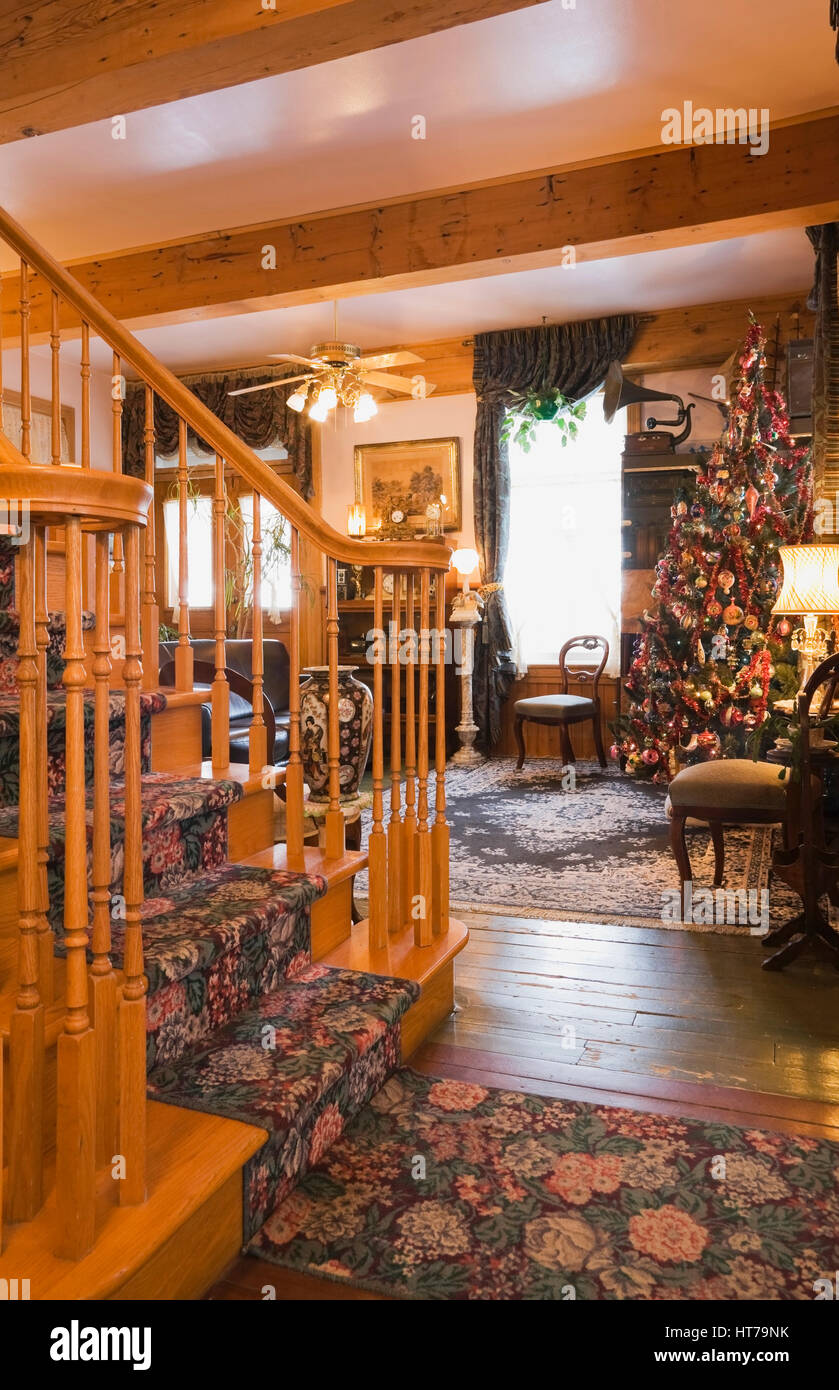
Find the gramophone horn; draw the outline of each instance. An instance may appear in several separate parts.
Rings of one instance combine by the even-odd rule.
[[[681,398],[673,394],[640,385],[626,379],[620,364],[616,361],[610,364],[605,381],[604,400],[604,417],[607,423],[611,423],[617,411],[629,405],[642,402],[667,400],[677,403],[680,413],[680,419],[677,423],[681,424],[685,418],[685,407]]]

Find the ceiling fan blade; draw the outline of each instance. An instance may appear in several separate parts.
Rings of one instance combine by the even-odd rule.
[[[412,395],[415,389],[414,379],[381,372],[373,372],[363,372],[362,378],[365,384],[372,384],[391,391]],[[430,395],[435,388],[433,384],[424,381],[422,395]]]
[[[421,362],[425,359],[410,351],[406,350],[360,357],[354,362],[362,371],[387,368]]]
[[[296,363],[312,368],[317,368],[320,364],[313,359],[294,354],[286,353],[267,354],[271,359]]]
[[[261,383],[250,387],[236,389],[228,392],[228,396],[236,396],[271,389],[282,386],[295,382],[309,379],[309,374],[293,377],[283,377],[270,382]]]

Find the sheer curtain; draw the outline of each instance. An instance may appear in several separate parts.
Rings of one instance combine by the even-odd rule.
[[[621,576],[621,460],[625,428],[624,411],[608,426],[603,418],[602,395],[590,397],[576,440],[561,448],[556,430],[549,424],[538,425],[536,441],[529,453],[510,443],[511,494],[509,547],[504,582],[512,623],[518,669],[522,675],[530,664],[556,664],[560,647],[571,636],[592,632],[606,637],[610,643],[609,675],[618,673]]]

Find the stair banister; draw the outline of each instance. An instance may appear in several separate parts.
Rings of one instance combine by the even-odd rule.
[[[11,1222],[33,1219],[43,1200],[43,1129],[45,1025],[43,1001],[40,994],[38,936],[40,898],[38,880],[37,659],[34,584],[34,536],[19,549],[17,593],[19,614],[18,681],[20,712],[18,862],[18,983],[16,1005],[9,1026],[10,1095],[7,1214]]]
[[[290,618],[289,657],[289,758],[285,777],[286,799],[286,841],[288,868],[299,871],[305,868],[303,801],[304,785],[300,738],[300,631],[299,612],[301,595],[300,552],[299,534],[296,527],[291,526],[290,555],[292,602]]]
[[[301,496],[247,446],[85,288],[5,211],[0,207],[0,236],[65,300],[118,354],[123,362],[177,412],[212,451],[220,453],[232,468],[324,554],[351,565],[381,564],[385,569],[428,567],[439,572],[449,569],[451,550],[434,542],[371,542],[346,536],[325,522]]]
[[[372,767],[373,791],[372,826],[368,841],[370,898],[369,915],[370,944],[375,949],[381,949],[387,944],[388,922],[387,842],[383,821],[383,674],[385,652],[382,640],[383,624],[383,575],[381,566],[377,566],[374,573],[374,603],[373,626],[376,649],[373,676],[373,712]]]
[[[226,671],[226,630],[225,549],[226,545],[224,463],[222,457],[216,454],[214,472],[213,517],[213,591],[214,613],[214,678],[211,691],[211,754],[213,771],[222,771],[229,766],[229,687]]]
[[[68,516],[65,525],[65,613],[66,629],[64,682],[66,715],[65,734],[65,870],[64,943],[66,954],[66,1011],[57,1054],[57,1093],[59,1097],[56,1154],[57,1254],[62,1258],[79,1259],[91,1249],[95,1235],[95,1042],[90,1020],[87,957],[88,943],[88,893],[87,838],[84,809],[86,796],[84,753],[85,652],[82,635],[82,533],[80,516]]]
[[[96,1069],[96,1154],[99,1165],[108,1162],[118,1151],[117,1107],[117,983],[110,956],[111,941],[110,732],[110,679],[112,671],[110,626],[109,561],[110,536],[107,531],[95,535],[95,602],[96,620],[93,649],[94,705],[94,754],[92,900],[93,905],[91,943],[93,958],[90,970],[91,1017],[94,1030]]]
[[[270,759],[273,765],[273,749],[268,750],[264,714],[264,635],[262,593],[262,558],[263,554],[261,508],[261,497],[255,490],[252,496],[252,535],[251,539],[252,571],[251,575],[252,649],[253,715],[249,732],[249,769],[252,775],[260,774]],[[242,601],[246,602],[246,595],[242,595]]]

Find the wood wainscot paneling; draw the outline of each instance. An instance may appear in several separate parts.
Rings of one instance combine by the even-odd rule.
[[[554,665],[532,665],[525,676],[515,682],[510,695],[502,710],[502,731],[500,740],[493,754],[497,756],[517,756],[513,730],[515,702],[520,699],[557,693],[561,690],[561,681],[558,667]],[[528,723],[526,730],[527,758],[560,758],[559,729]],[[620,684],[619,678],[603,676],[599,684],[603,736],[607,749],[613,739],[609,725],[617,718]],[[591,724],[579,724],[571,728],[571,741],[578,760],[596,759]],[[591,686],[574,680],[572,675],[569,680],[569,693],[590,698]]]

